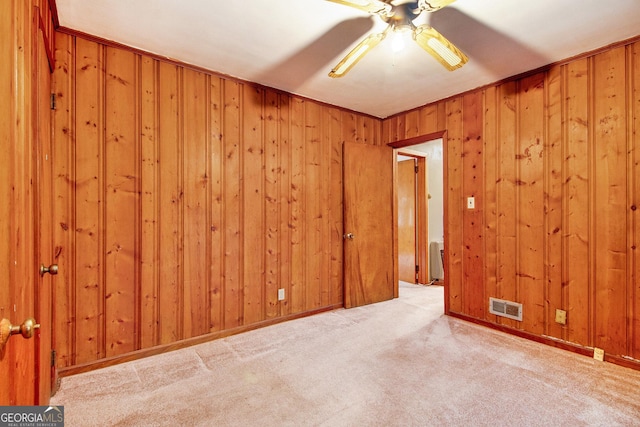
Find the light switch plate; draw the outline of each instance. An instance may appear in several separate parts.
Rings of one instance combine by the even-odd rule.
[[[475,209],[475,198],[473,197],[468,197],[467,200],[467,208],[470,209]]]
[[[285,290],[284,288],[280,288],[279,290],[278,288],[278,301],[281,301],[285,299]]]

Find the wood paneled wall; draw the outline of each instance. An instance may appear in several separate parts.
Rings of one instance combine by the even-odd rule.
[[[445,268],[451,312],[519,329],[538,336],[546,336],[585,347],[598,347],[615,356],[640,360],[640,217],[637,209],[640,201],[640,43],[636,41],[552,67],[544,71],[467,93],[383,120],[383,141],[390,142],[443,130],[447,131],[445,142],[448,203],[445,241],[448,262]],[[523,322],[505,320],[488,313],[489,296],[523,303]],[[563,326],[555,322],[555,309],[567,310],[567,324]],[[468,196],[475,196],[475,210],[467,210],[465,202]]]
[[[188,339],[305,312],[342,305],[342,142],[380,144],[381,124],[379,120],[161,60],[135,52],[59,32],[56,37],[56,64],[53,81],[58,104],[54,116],[57,263],[55,344],[60,368],[90,363]],[[279,288],[285,289],[285,301],[277,301]]]

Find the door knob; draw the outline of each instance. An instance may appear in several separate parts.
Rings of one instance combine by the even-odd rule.
[[[48,267],[44,266],[46,265],[41,264],[40,269],[40,276],[44,276],[45,273],[48,273],[52,275],[57,275],[58,273],[58,266],[57,264],[53,264]]]
[[[343,237],[344,239],[353,240],[355,237],[353,233],[347,233],[343,235]]]
[[[35,329],[39,329],[40,325],[36,323],[35,319],[31,318],[26,319],[21,325],[12,325],[8,319],[4,318],[0,321],[0,352],[4,346],[11,335],[20,334],[25,338],[31,338],[34,334]]]

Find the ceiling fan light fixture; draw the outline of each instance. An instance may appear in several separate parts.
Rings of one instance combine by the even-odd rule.
[[[463,60],[453,52],[446,47],[441,41],[433,38],[428,41],[428,45],[440,55],[449,65],[453,66],[457,65]]]
[[[417,28],[413,22],[423,11],[435,11],[452,3],[456,0],[326,0],[328,1],[349,6],[378,15],[387,24],[387,28],[382,33],[369,35],[354,48],[329,72],[329,76],[333,78],[344,76],[361,58],[385,38],[389,31],[393,32],[392,50],[397,53],[404,48],[403,32],[410,32],[415,42],[451,72],[468,62],[468,57],[452,43],[429,25],[422,25]]]
[[[354,48],[333,68],[329,74],[330,77],[335,78],[344,76],[366,53],[382,41],[386,36],[386,32],[382,33],[370,35],[362,41]]]
[[[360,46],[353,51],[353,53],[340,62],[332,72],[334,74],[332,77],[340,76],[345,74],[370,48],[367,44],[362,46]]]
[[[380,16],[385,16],[391,13],[392,6],[381,0],[327,0],[329,1],[340,4],[353,7],[367,12],[372,14],[374,13],[382,15]]]
[[[435,11],[447,6],[456,0],[418,0],[418,5],[419,9],[424,10],[431,12]]]
[[[449,70],[452,71],[463,66],[468,60],[467,56],[458,49],[450,42],[434,29],[426,24],[417,28],[414,32],[414,38],[419,45],[436,59]]]

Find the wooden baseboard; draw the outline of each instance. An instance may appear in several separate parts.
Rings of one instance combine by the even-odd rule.
[[[523,338],[551,346],[583,355],[589,357],[593,357],[594,349],[591,347],[582,346],[577,344],[559,340],[551,337],[537,335],[532,333],[506,326],[479,319],[463,314],[450,311],[447,315],[476,324]],[[640,360],[620,356],[605,354],[604,361],[629,368],[636,370],[640,370]]]
[[[266,320],[252,324],[221,331],[214,332],[204,335],[187,339],[172,343],[139,350],[125,354],[63,368],[59,368],[58,373],[59,378],[65,377],[140,359],[147,357],[185,348],[195,345],[238,334],[288,321],[305,317],[332,310],[343,308],[343,304],[337,304],[331,306]]]

